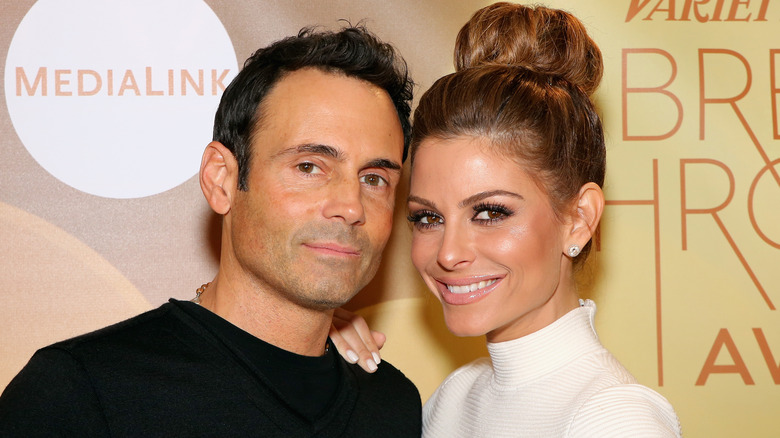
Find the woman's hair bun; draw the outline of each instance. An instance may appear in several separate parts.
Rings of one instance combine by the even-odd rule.
[[[589,36],[583,24],[570,13],[541,6],[528,6],[502,2],[485,7],[476,12],[460,31],[456,40],[455,61],[457,70],[488,64],[493,65],[497,64],[519,66],[538,73],[562,78],[579,87],[590,96],[595,91],[602,77],[603,63],[600,49]]]

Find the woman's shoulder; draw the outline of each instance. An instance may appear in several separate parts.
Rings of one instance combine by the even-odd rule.
[[[581,436],[620,437],[626,436],[639,437],[681,437],[681,429],[679,420],[672,406],[666,398],[652,389],[637,383],[628,383],[605,387],[590,395],[579,408],[571,423],[568,436],[574,437]]]
[[[462,393],[466,393],[480,377],[490,373],[492,370],[490,359],[485,357],[475,360],[458,368],[449,374],[436,390],[429,400],[437,398],[443,394]]]
[[[471,362],[461,366],[448,375],[441,385],[442,386],[446,384],[450,381],[470,381],[475,379],[486,372],[492,371],[491,360],[487,357],[481,357]]]
[[[573,365],[579,372],[582,391],[575,401],[576,411],[570,424],[568,436],[573,437],[588,436],[611,437],[680,437],[681,433],[679,420],[670,402],[663,396],[654,390],[638,383],[636,378],[607,350],[603,348],[588,355],[583,356]]]
[[[448,375],[445,379],[434,392],[428,400],[426,407],[431,408],[439,404],[449,404],[456,400],[464,398],[479,379],[484,376],[489,376],[492,371],[491,363],[489,358],[485,357],[475,360],[458,368]]]
[[[423,407],[423,436],[457,436],[458,423],[455,419],[466,410],[463,405],[469,396],[471,390],[482,379],[489,378],[492,372],[490,358],[484,357],[460,367],[448,375],[430,397]]]

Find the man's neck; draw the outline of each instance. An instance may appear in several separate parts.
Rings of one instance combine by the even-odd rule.
[[[295,304],[275,293],[266,291],[248,284],[239,283],[219,274],[202,295],[200,303],[203,307],[213,312],[243,330],[262,340],[285,350],[305,356],[319,356],[325,353],[326,342],[332,319],[333,310],[313,310]]]

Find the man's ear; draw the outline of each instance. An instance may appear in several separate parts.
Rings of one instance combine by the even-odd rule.
[[[603,210],[605,202],[604,196],[600,186],[590,181],[581,187],[575,202],[576,207],[572,214],[572,219],[569,239],[564,241],[565,246],[564,253],[567,253],[571,245],[576,245],[580,248],[584,247],[594,234],[599,223]]]
[[[208,144],[203,154],[200,170],[199,178],[202,191],[211,208],[218,214],[225,215],[230,211],[237,187],[238,171],[237,161],[231,152],[221,143],[214,141]]]

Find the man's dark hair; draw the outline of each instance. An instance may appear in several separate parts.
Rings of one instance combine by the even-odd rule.
[[[251,154],[251,136],[262,118],[262,102],[275,84],[287,74],[306,67],[314,67],[326,72],[333,72],[363,80],[385,90],[389,95],[396,109],[404,135],[403,161],[405,160],[411,136],[410,109],[413,84],[409,76],[406,63],[390,44],[384,43],[362,26],[344,28],[337,32],[304,28],[295,36],[285,38],[257,51],[244,63],[244,67],[225,89],[215,116],[213,140],[221,143],[233,153],[238,163],[239,175],[238,186],[239,190],[247,190],[247,179]]]

